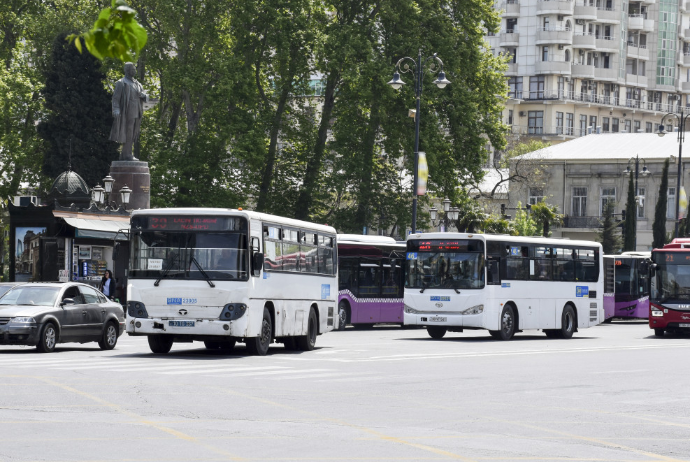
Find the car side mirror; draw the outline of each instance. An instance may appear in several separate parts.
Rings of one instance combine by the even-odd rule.
[[[263,266],[264,260],[264,254],[259,252],[255,252],[252,256],[252,268],[253,272],[257,274],[260,273]]]
[[[62,300],[61,305],[62,306],[69,304],[75,304],[75,302],[73,298],[66,298]]]

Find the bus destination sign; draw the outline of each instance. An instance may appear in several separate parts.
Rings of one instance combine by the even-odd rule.
[[[483,251],[482,241],[476,240],[422,240],[418,241],[410,241],[410,243],[415,244],[418,250],[422,252],[464,252]]]
[[[183,231],[238,231],[246,228],[245,219],[238,217],[191,216],[189,215],[182,215],[178,216],[149,216],[144,218],[144,223],[135,223],[139,217],[133,218],[133,226],[139,225],[148,230]]]
[[[690,264],[690,255],[684,252],[665,252],[660,254],[661,260],[656,262],[660,263],[686,264]]]

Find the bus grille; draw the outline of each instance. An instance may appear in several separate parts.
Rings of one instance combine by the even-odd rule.
[[[597,321],[598,315],[597,303],[593,302],[591,303],[590,304],[590,322],[595,322]]]
[[[4,325],[8,323],[9,322],[11,318],[7,317],[0,317],[0,325]]]

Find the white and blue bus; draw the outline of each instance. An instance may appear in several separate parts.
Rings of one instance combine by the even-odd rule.
[[[459,233],[425,233],[409,235],[407,240],[404,300],[404,324],[425,326],[431,338],[440,339],[448,332],[461,332],[466,329],[487,329],[494,338],[508,340],[517,332],[530,329],[541,329],[549,337],[569,338],[579,329],[596,325],[604,321],[603,302],[603,258],[601,245],[595,242],[558,239]]]
[[[337,328],[337,253],[335,228],[251,211],[204,208],[170,208],[133,211],[131,219],[131,254],[128,284],[127,331],[129,335],[146,336],[153,353],[167,353],[175,342],[203,341],[208,349],[232,349],[236,342],[244,342],[249,353],[265,356],[272,342],[283,343],[287,349],[313,350],[317,335]]]

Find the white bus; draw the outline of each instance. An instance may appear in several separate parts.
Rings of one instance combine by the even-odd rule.
[[[232,349],[236,342],[244,342],[249,353],[265,355],[274,340],[285,345],[286,349],[313,350],[317,335],[337,328],[337,254],[335,229],[331,227],[249,211],[206,208],[171,208],[133,211],[130,240],[131,254],[127,291],[128,307],[127,331],[129,335],[148,337],[149,346],[154,353],[167,353],[175,342],[203,341],[208,349]]]
[[[603,305],[603,266],[601,245],[595,242],[558,239],[459,233],[426,233],[409,235],[407,241],[404,301],[404,324],[425,326],[431,338],[440,339],[448,332],[461,332],[465,329],[487,329],[494,338],[508,340],[517,332],[529,329],[541,329],[549,337],[570,338],[578,329],[596,325],[604,320]]]

